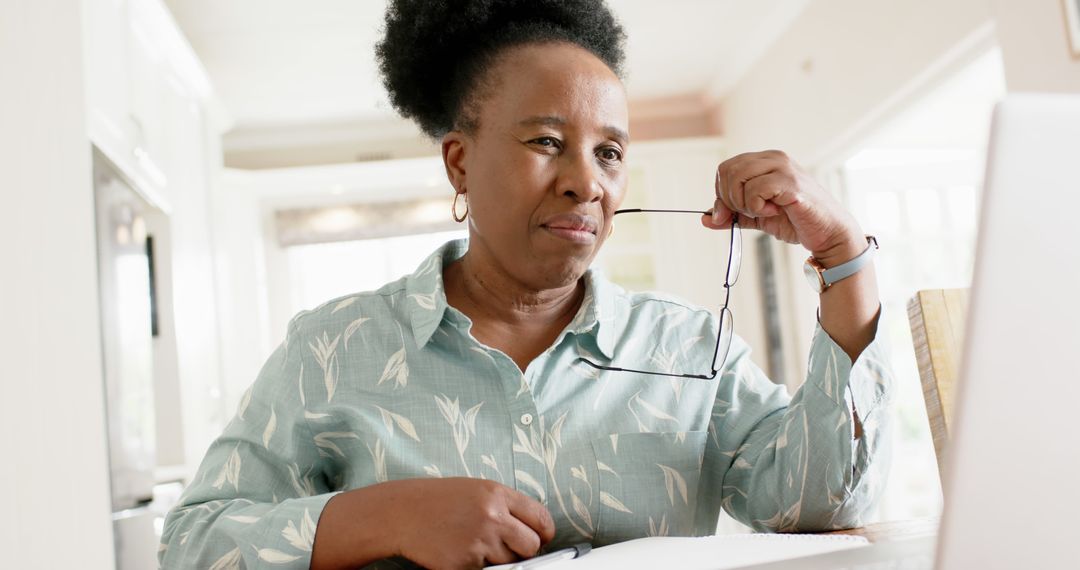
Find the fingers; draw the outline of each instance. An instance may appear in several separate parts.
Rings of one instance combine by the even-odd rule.
[[[783,212],[780,207],[791,203],[796,193],[795,181],[778,170],[749,179],[743,186],[744,208],[750,218],[775,216]]]
[[[766,151],[740,154],[718,165],[716,197],[728,209],[750,217],[766,217],[779,215],[782,211],[780,207],[797,199],[798,188],[794,170],[794,163],[781,151]]]
[[[707,228],[721,230],[730,228],[734,213],[729,209],[718,199],[715,202],[714,207],[710,209],[703,215],[701,220],[703,225]]]
[[[555,528],[553,520],[546,507],[534,499],[518,491],[507,488],[510,492],[507,505],[511,514],[534,532],[539,537],[541,544],[545,544],[553,538],[555,533]]]
[[[502,538],[504,544],[516,557],[523,558],[530,558],[536,555],[539,551],[542,545],[541,539],[538,533],[530,527],[516,518],[512,518],[504,527]]]
[[[509,547],[503,543],[491,544],[486,547],[487,553],[484,559],[484,564],[504,564],[518,561],[524,558],[530,557],[534,555],[536,551],[526,556],[521,556],[517,554]]]

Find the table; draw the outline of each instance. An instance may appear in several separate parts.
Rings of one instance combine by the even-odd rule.
[[[936,516],[906,520],[875,523],[859,528],[836,531],[822,534],[850,535],[863,537],[872,543],[936,536],[941,518]]]

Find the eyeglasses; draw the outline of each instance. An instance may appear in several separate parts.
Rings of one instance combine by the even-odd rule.
[[[730,235],[729,252],[723,286],[725,293],[724,301],[719,313],[719,323],[717,340],[712,360],[712,371],[706,374],[692,374],[639,370],[599,365],[582,356],[580,360],[594,369],[621,372],[628,372],[661,376],[689,378],[710,380],[715,379],[726,360],[733,335],[733,320],[729,305],[731,289],[738,279],[740,273],[742,248],[741,233],[737,214],[733,214]],[[614,215],[633,213],[678,213],[706,215],[710,212],[688,210],[636,209],[615,210]]]

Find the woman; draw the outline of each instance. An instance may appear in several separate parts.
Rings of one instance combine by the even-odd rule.
[[[457,193],[454,217],[468,222],[469,240],[445,244],[412,275],[373,291],[337,299],[292,319],[286,339],[268,361],[223,435],[214,443],[179,506],[167,517],[162,556],[163,566],[350,568],[397,556],[381,564],[457,568],[525,559],[541,550],[587,541],[597,545],[653,534],[710,534],[721,508],[760,530],[813,530],[854,526],[877,494],[876,474],[884,470],[885,400],[890,380],[874,337],[879,305],[871,266],[824,289],[806,384],[791,399],[750,361],[746,345],[736,338],[720,374],[709,380],[597,369],[583,363],[667,372],[696,372],[711,368],[719,321],[711,313],[663,296],[625,292],[588,269],[609,232],[627,184],[628,117],[625,93],[619,77],[623,33],[601,0],[436,2],[400,0],[390,3],[385,38],[377,50],[394,105],[440,141],[447,174]],[[825,269],[859,257],[869,246],[855,220],[781,152],[739,155],[719,165],[712,213],[700,221],[709,228],[728,229],[737,214],[743,225],[804,246]]]

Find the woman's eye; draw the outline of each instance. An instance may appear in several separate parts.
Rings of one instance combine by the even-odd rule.
[[[606,162],[616,163],[622,160],[622,153],[617,149],[611,147],[607,147],[600,150],[598,154],[599,157]]]
[[[555,138],[551,137],[541,137],[531,141],[535,144],[542,147],[549,148],[554,148],[558,146],[558,142]]]

